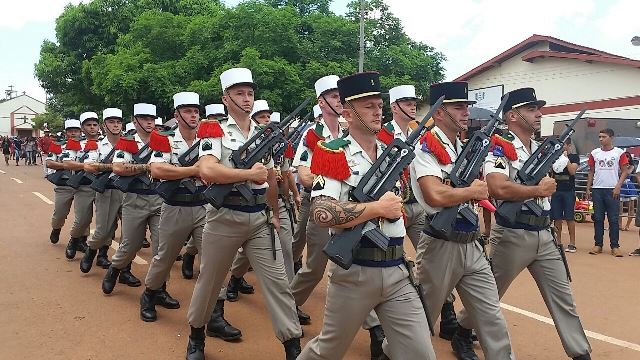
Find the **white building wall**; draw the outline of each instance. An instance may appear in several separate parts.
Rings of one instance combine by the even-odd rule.
[[[21,95],[11,99],[0,103],[0,136],[6,136],[11,134],[11,123],[10,114],[13,112],[17,112],[21,114],[14,114],[14,124],[17,125],[23,122],[22,117],[26,116],[29,122],[33,117],[32,111],[38,114],[45,112],[45,104],[37,100],[25,95]],[[24,106],[28,107],[30,109],[19,109]]]

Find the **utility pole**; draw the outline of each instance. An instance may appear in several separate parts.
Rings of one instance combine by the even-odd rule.
[[[364,15],[365,13],[364,8],[365,4],[365,0],[360,0],[360,25],[359,32],[360,32],[359,36],[360,40],[359,55],[359,72],[363,72],[364,66]]]

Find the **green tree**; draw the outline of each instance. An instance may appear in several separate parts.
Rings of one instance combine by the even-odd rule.
[[[34,128],[44,130],[44,124],[46,123],[49,130],[53,133],[64,130],[64,120],[62,116],[48,109],[43,113],[37,115],[32,118],[34,124]]]

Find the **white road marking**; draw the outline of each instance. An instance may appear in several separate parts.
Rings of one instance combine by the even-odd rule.
[[[591,338],[636,351],[640,351],[640,345],[622,340],[618,339],[595,332],[587,330],[585,331],[586,336]],[[518,308],[507,304],[501,303],[501,307],[507,310],[532,318],[539,321],[550,325],[554,325],[553,319],[543,316]]]
[[[53,202],[45,196],[38,192],[32,192],[33,194],[39,198],[44,202],[50,205],[54,204],[54,202]]]
[[[148,265],[148,262],[140,257],[136,255],[136,256],[133,260],[136,264],[143,265]],[[117,250],[119,245],[119,243],[113,240],[110,247],[115,250]],[[90,232],[90,234],[93,234],[95,230],[93,228]]]
[[[20,184],[24,183],[19,179],[15,178],[14,178],[12,177],[11,179]]]
[[[2,170],[0,170],[1,175],[2,174],[6,174],[6,172]]]

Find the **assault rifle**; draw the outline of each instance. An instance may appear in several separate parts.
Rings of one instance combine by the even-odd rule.
[[[71,172],[69,170],[63,169],[57,169],[54,173],[47,175],[46,174],[46,179],[53,184],[57,186],[67,186],[67,182],[71,176]],[[61,155],[60,160],[63,161],[62,157]]]
[[[67,185],[77,190],[83,181],[82,180],[86,177],[89,181],[93,181],[94,178],[90,178],[84,170],[78,170],[71,176],[67,182]],[[89,156],[87,152],[83,152],[83,154],[79,160],[80,163],[84,163],[84,162],[88,157]]]
[[[394,189],[404,170],[415,157],[414,148],[426,123],[443,102],[445,96],[441,96],[417,127],[409,136],[406,141],[395,138],[385,149],[351,192],[352,201],[360,203],[366,203],[379,200],[386,193]],[[349,269],[353,262],[354,252],[358,247],[363,236],[373,242],[376,246],[385,251],[388,247],[389,239],[373,221],[369,220],[364,222],[333,236],[323,250],[330,260],[345,269]]]
[[[457,157],[450,175],[450,182],[452,187],[457,188],[469,187],[474,180],[478,178],[485,159],[491,146],[491,137],[499,124],[499,116],[509,97],[508,93],[503,99],[496,111],[491,115],[491,119],[487,125],[481,130],[475,132],[473,136],[466,144],[460,155]],[[466,220],[474,225],[478,225],[478,217],[474,210],[466,203],[450,207],[444,208],[434,216],[429,225],[439,234],[445,236],[453,231],[454,225],[459,214]]]
[[[311,111],[299,122],[298,126],[288,133],[284,141],[276,145],[278,146],[274,148],[274,159],[282,156],[289,144],[295,144],[300,139],[307,127],[310,121],[309,120],[314,111]]]
[[[94,190],[100,193],[104,193],[108,184],[111,180],[110,175],[111,177],[112,171],[105,171],[94,175],[94,179],[90,187]],[[116,150],[115,145],[113,148],[101,162],[101,163],[106,164],[111,164],[113,159],[114,154]]]
[[[236,150],[232,151],[231,158],[234,168],[241,169],[250,169],[252,166],[266,157],[272,155],[273,147],[284,139],[283,130],[287,128],[294,118],[309,102],[312,98],[307,98],[291,113],[280,123],[270,123],[262,128],[261,130]],[[255,204],[253,193],[249,186],[246,182],[231,184],[211,184],[204,192],[204,196],[207,201],[216,208],[220,208],[224,202],[224,198],[235,188],[251,205]]]
[[[567,139],[573,134],[575,125],[582,117],[586,110],[584,108],[567,127],[563,133],[558,138],[548,137],[530,156],[517,173],[515,181],[520,184],[531,186],[537,185],[550,171],[554,162],[560,157],[563,152],[563,146]],[[501,205],[497,208],[497,213],[504,218],[510,223],[515,223],[516,217],[520,214],[523,203],[531,212],[537,216],[542,216],[543,210],[533,198],[525,201],[503,201]]]
[[[192,178],[183,178],[185,179],[167,180],[161,181],[156,187],[156,192],[165,200],[169,200],[178,188],[182,185],[188,189],[191,193],[195,193],[197,189],[195,183]],[[200,138],[193,145],[178,158],[178,161],[181,167],[189,167],[195,165],[199,158]]]

